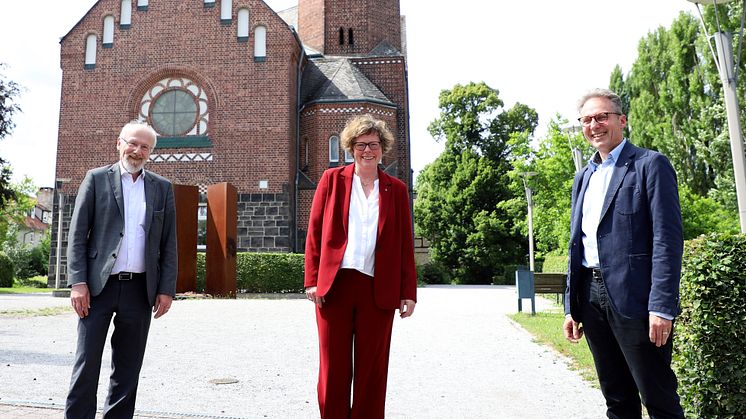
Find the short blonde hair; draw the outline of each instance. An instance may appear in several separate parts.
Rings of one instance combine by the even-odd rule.
[[[383,154],[387,153],[393,146],[395,140],[393,135],[384,121],[378,119],[369,114],[366,114],[353,117],[349,119],[341,133],[341,144],[343,148],[353,154],[354,143],[357,138],[363,135],[374,133],[378,135],[380,141]]]

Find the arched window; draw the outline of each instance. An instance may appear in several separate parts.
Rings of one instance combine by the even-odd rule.
[[[340,27],[339,30],[339,45],[344,45],[344,28]]]
[[[232,0],[221,0],[221,23],[226,24],[230,24],[232,17]]]
[[[267,30],[265,26],[259,26],[255,27],[254,50],[254,61],[266,61],[266,36]]]
[[[84,69],[95,69],[96,59],[97,36],[94,34],[89,34],[86,39],[86,47]]]
[[[239,42],[247,42],[249,38],[249,9],[243,8],[238,10],[237,17],[237,38]]]
[[[340,156],[339,149],[340,151],[339,142],[339,138],[336,134],[329,137],[329,160],[330,164],[338,164],[340,160]]]
[[[114,30],[114,25],[115,21],[114,16],[109,15],[104,18],[102,48],[110,48],[113,46]]]
[[[354,37],[353,30],[354,29],[350,28],[348,30],[348,44],[350,45],[354,45]]]
[[[354,162],[354,157],[352,153],[345,149],[344,153],[345,155],[345,161],[346,163],[350,163]]]
[[[148,0],[137,0],[137,10],[140,11],[144,11],[148,10]]]
[[[128,29],[131,25],[132,1],[133,0],[121,0],[120,21],[120,29]]]
[[[200,136],[207,136],[208,120],[209,116],[207,96],[204,90],[190,79],[178,77],[162,79],[148,90],[141,100],[140,117],[148,121],[160,136],[171,137]]]

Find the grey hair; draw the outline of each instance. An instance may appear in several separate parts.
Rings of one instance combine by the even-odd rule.
[[[146,121],[142,120],[132,120],[124,125],[120,131],[119,138],[124,138],[125,134],[132,129],[143,129],[147,131],[152,136],[153,140],[153,149],[155,149],[157,142],[157,132]]]
[[[620,114],[623,114],[622,103],[621,98],[617,94],[612,91],[608,89],[595,88],[590,90],[586,93],[579,99],[577,103],[577,109],[579,114],[581,112],[583,107],[588,100],[594,98],[604,98],[610,101],[613,107],[613,111]]]

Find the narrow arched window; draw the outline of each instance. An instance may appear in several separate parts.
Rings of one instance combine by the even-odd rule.
[[[346,163],[350,163],[354,162],[354,158],[353,154],[349,151],[345,149],[344,153],[345,155],[345,161]]]
[[[232,17],[232,0],[221,0],[221,24],[230,24]]]
[[[94,34],[89,34],[86,39],[86,47],[84,69],[95,69],[96,59],[97,36]]]
[[[115,21],[114,16],[109,15],[104,18],[102,48],[110,48],[113,46],[114,32],[114,25]]]
[[[354,38],[353,29],[351,28],[349,28],[348,33],[348,44],[350,45],[354,45]]]
[[[339,31],[339,45],[344,45],[344,28],[340,28]]]
[[[339,137],[335,135],[331,135],[329,139],[329,160],[330,164],[338,164],[340,159]]]
[[[137,0],[137,10],[140,11],[144,11],[148,10],[148,0]]]
[[[249,38],[249,10],[244,8],[238,10],[237,17],[237,38],[239,42],[247,42]]]
[[[132,1],[133,0],[121,0],[120,21],[120,29],[128,29],[131,25]]]
[[[266,36],[267,30],[265,26],[258,26],[255,28],[254,47],[254,61],[266,61]]]

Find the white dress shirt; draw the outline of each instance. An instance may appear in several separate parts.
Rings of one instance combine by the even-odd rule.
[[[369,276],[374,276],[375,262],[375,249],[377,236],[379,212],[379,179],[374,180],[373,189],[367,198],[360,178],[355,174],[353,178],[348,219],[348,237],[346,249],[342,259],[341,268],[355,269]]]
[[[146,204],[144,186],[145,170],[142,171],[134,182],[131,175],[127,172],[120,162],[119,167],[121,175],[121,179],[124,202],[124,235],[111,273],[130,272],[140,273],[145,272],[145,226]]]

